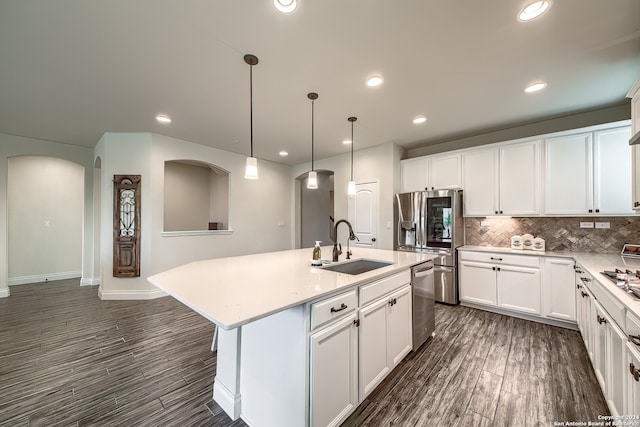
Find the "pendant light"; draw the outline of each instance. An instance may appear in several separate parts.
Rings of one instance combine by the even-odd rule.
[[[354,162],[353,158],[354,146],[354,122],[358,119],[352,116],[347,119],[351,124],[351,171],[350,180],[348,183],[348,195],[356,195],[356,189],[355,182],[353,176],[353,166]]]
[[[258,64],[258,59],[255,55],[249,54],[244,55],[244,60],[250,67],[250,142],[251,146],[250,150],[250,157],[247,158],[246,163],[245,175],[245,179],[258,180],[258,175],[257,160],[254,156],[253,151],[253,105],[252,74],[252,70],[254,65]]]
[[[307,96],[311,101],[312,111],[311,118],[311,170],[308,175],[307,188],[310,189],[318,189],[317,173],[314,169],[314,102],[318,97],[318,93],[312,92],[307,94]]]

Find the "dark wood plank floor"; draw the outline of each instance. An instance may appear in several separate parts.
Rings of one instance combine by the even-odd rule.
[[[77,279],[12,287],[10,298],[0,299],[0,426],[160,426],[247,426],[240,420],[232,422],[211,399],[217,354],[209,351],[214,326],[172,298],[165,298],[149,301],[100,301],[95,287],[79,287]],[[598,414],[607,414],[607,409],[577,332],[466,308],[436,305],[437,337],[419,351],[411,354],[400,365],[342,426],[354,426],[551,426],[555,420],[596,420]]]

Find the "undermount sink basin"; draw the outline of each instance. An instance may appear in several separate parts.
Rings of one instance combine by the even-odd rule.
[[[394,264],[390,262],[379,261],[364,259],[360,259],[340,264],[332,265],[323,268],[323,269],[346,274],[355,275],[361,274],[369,271],[388,266]]]

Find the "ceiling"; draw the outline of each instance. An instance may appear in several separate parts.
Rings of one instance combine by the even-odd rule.
[[[306,93],[314,91],[320,95],[315,104],[315,135],[316,159],[350,151],[341,141],[350,136],[349,116],[355,116],[355,149],[392,142],[414,148],[480,132],[625,102],[626,93],[640,76],[640,0],[555,0],[548,12],[537,20],[524,23],[515,18],[523,3],[518,0],[465,1],[403,0],[300,0],[297,12],[285,16],[274,9],[272,0],[117,0],[103,1],[67,0],[0,1],[0,132],[89,147],[94,147],[104,132],[153,132],[246,155],[249,151],[249,66],[242,60],[245,53],[255,54],[261,62],[253,68],[255,157],[288,164],[298,164],[310,161],[311,107]],[[524,86],[539,79],[549,84],[541,93],[524,94]],[[364,80],[376,72],[385,77],[383,86],[368,89]],[[156,113],[168,114],[173,120],[168,126],[155,123]],[[428,122],[414,126],[413,116],[426,115]],[[290,152],[285,159],[278,155],[280,149]]]

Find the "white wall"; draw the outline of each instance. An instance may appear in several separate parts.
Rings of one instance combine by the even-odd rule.
[[[93,225],[92,200],[92,187],[93,173],[85,173],[92,170],[93,164],[92,149],[47,141],[4,134],[0,134],[0,297],[9,296],[8,279],[7,192],[8,158],[21,155],[48,156],[59,158],[80,164],[85,168],[84,181],[84,216],[82,279],[86,283],[91,283],[94,277],[92,260],[93,246],[93,236],[91,232]]]
[[[80,277],[82,265],[82,246],[84,191],[84,167],[76,163],[52,157],[34,156],[17,156],[8,159],[8,184],[7,188],[8,214],[9,259],[8,270],[9,284],[33,283],[66,278]]]
[[[379,234],[378,241],[380,249],[393,250],[393,197],[400,187],[400,176],[399,163],[404,152],[402,148],[393,143],[389,143],[354,152],[354,178],[355,182],[376,178],[379,182]],[[335,221],[348,218],[348,204],[347,187],[350,176],[350,153],[314,161],[314,168],[334,171],[334,199]],[[310,162],[293,167],[292,177],[297,177],[310,169]],[[293,188],[291,197],[293,201],[292,212],[297,213],[299,208],[295,205],[300,203],[299,197],[295,188]],[[338,238],[340,242],[345,243],[348,235],[346,227],[340,227]],[[391,228],[386,228],[387,222],[391,222]]]
[[[155,134],[106,133],[96,146],[95,156],[102,159],[102,172],[101,261],[103,269],[100,297],[104,299],[147,298],[160,295],[156,289],[145,280],[147,276],[196,260],[290,249],[292,240],[290,198],[292,184],[291,167],[260,160],[259,167],[260,180],[244,180],[245,157],[237,154]],[[164,187],[164,163],[173,160],[196,160],[216,165],[229,172],[229,228],[232,232],[222,232],[217,234],[205,233],[197,235],[163,235]],[[141,278],[112,278],[113,174],[141,174]]]

